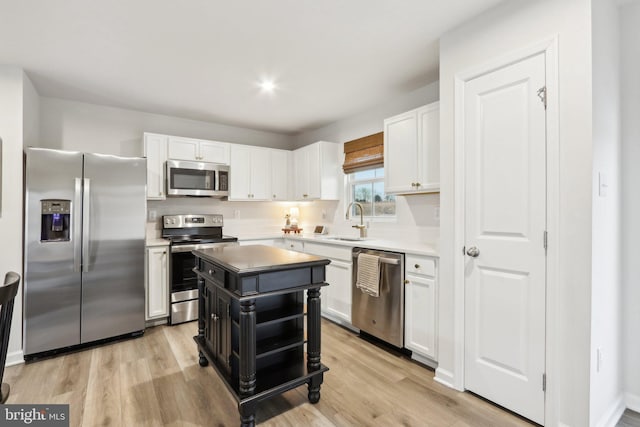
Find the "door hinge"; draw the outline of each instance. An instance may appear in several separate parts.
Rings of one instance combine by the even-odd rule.
[[[545,252],[546,253],[548,246],[548,232],[545,230],[543,233],[543,245]]]
[[[545,110],[547,107],[547,90],[546,86],[544,86],[537,91],[537,95],[543,103]]]
[[[546,373],[543,373],[542,376],[542,388],[543,392],[546,392]]]

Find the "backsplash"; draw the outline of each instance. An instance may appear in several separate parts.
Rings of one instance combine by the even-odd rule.
[[[260,235],[276,235],[282,233],[281,228],[285,225],[284,211],[297,204],[293,202],[233,202],[210,198],[178,197],[160,201],[147,201],[148,218],[147,229],[149,237],[158,237],[161,232],[163,215],[184,214],[222,214],[224,218],[223,234],[241,237]],[[155,213],[156,219],[152,221],[151,216]]]
[[[436,244],[439,238],[439,218],[436,214],[440,204],[439,193],[431,194],[404,196],[397,196],[396,201],[396,219],[364,221],[369,225],[367,232],[368,238]],[[352,217],[348,220],[345,219],[346,207],[342,202],[316,201],[300,207],[302,226],[311,231],[316,224],[326,225],[329,234],[358,236],[358,231],[351,226],[359,223],[359,216]],[[325,219],[321,218],[324,211]]]
[[[359,222],[359,217],[345,219],[346,209],[342,201],[285,202],[237,202],[206,198],[179,197],[160,201],[147,201],[148,214],[147,231],[148,237],[158,237],[161,232],[163,215],[182,214],[222,214],[224,218],[224,234],[242,238],[281,235],[285,220],[284,216],[290,207],[297,206],[300,212],[299,225],[305,233],[312,233],[315,225],[325,225],[330,235],[357,235],[358,231],[350,226]],[[369,221],[368,237],[372,238],[410,242],[437,243],[439,236],[439,219],[436,214],[440,201],[439,194],[414,195],[406,197],[397,196],[395,220]],[[155,221],[149,218],[155,214]]]

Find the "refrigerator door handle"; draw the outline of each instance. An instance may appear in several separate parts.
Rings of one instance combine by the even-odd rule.
[[[73,246],[73,272],[81,272],[81,260],[82,256],[81,249],[81,236],[82,228],[81,230],[82,194],[82,178],[75,178],[75,185],[73,207],[73,216],[72,220],[73,228],[72,232]]]
[[[85,273],[89,272],[90,256],[89,252],[90,240],[90,179],[84,178],[83,183],[84,187],[83,192],[82,227],[82,272]]]

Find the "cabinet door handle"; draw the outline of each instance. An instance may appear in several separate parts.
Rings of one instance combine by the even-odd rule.
[[[273,198],[275,199],[276,198],[276,194],[273,194]]]
[[[416,183],[411,183],[411,186],[414,187],[416,186]]]
[[[416,183],[416,187],[420,187],[422,185],[419,183],[420,182]]]
[[[209,269],[208,272],[208,274],[212,276],[214,275],[216,271],[212,269]]]
[[[308,197],[308,194],[303,194],[303,197],[306,198]]]
[[[414,267],[415,269],[419,269],[420,267],[420,265],[419,264],[415,264]]]
[[[404,283],[405,284],[409,284],[410,282],[410,280],[406,280],[405,278]]]
[[[211,317],[212,320],[217,322],[219,318],[218,317],[214,312],[213,314],[212,312]]]

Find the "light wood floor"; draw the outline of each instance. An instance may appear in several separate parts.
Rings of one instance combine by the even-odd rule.
[[[171,327],[161,326],[147,329],[143,337],[124,341],[50,359],[7,368],[4,380],[12,386],[8,403],[70,403],[71,426],[238,426],[239,418],[235,401],[211,367],[201,368],[198,364],[196,349],[192,337],[196,332],[196,322]],[[257,423],[263,426],[444,426],[464,427],[531,426],[528,422],[468,393],[458,393],[433,381],[433,372],[407,359],[375,346],[333,323],[323,320],[322,343],[322,360],[331,370],[325,374],[320,403],[313,405],[308,402],[306,386],[295,389],[261,404],[256,415]]]

